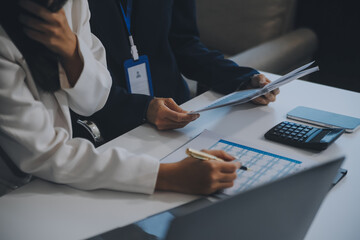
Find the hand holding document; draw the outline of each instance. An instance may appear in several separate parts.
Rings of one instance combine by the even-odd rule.
[[[213,102],[209,105],[205,107],[189,113],[187,114],[196,114],[205,111],[222,107],[240,104],[248,102],[277,88],[291,81],[302,77],[319,70],[318,66],[312,68],[306,69],[315,62],[314,61],[309,63],[290,72],[274,81],[268,84],[262,88],[250,89],[238,91],[234,92],[223,97]]]

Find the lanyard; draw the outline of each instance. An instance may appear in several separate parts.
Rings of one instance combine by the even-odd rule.
[[[126,10],[127,8],[126,15],[124,9],[122,5],[121,1],[119,1],[120,6],[124,20],[126,24],[126,25],[129,35],[131,35],[131,21],[132,7],[133,3],[132,5],[132,0],[127,0],[127,5]]]
[[[134,60],[135,61],[139,59],[137,48],[134,42],[131,32],[131,22],[132,4],[132,0],[127,0],[127,10],[126,15],[124,9],[121,2],[119,0],[119,3],[123,17],[124,20],[126,24],[127,32],[128,30],[129,39],[131,50],[131,54]]]

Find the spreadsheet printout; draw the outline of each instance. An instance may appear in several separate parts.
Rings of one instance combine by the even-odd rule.
[[[219,136],[216,133],[206,130],[202,133],[162,159],[161,162],[166,163],[176,162],[186,157],[186,153],[185,152],[187,148],[191,148],[200,150],[203,149],[212,149],[223,150],[236,158],[234,161],[240,161],[242,165],[247,167],[251,170],[237,170],[237,178],[234,182],[234,186],[223,191],[223,194],[230,195],[246,190],[267,182],[272,181],[296,172],[304,168],[302,161],[265,151],[229,140]]]
[[[239,161],[250,170],[245,171],[241,169],[237,170],[237,178],[234,183],[233,187],[224,190],[225,194],[231,195],[244,190],[254,187],[262,183],[269,182],[288,175],[302,169],[302,162],[300,161],[274,154],[257,149],[232,142],[221,139],[209,148],[212,149],[223,150],[237,158],[233,161]]]

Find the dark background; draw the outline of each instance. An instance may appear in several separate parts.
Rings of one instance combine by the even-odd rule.
[[[295,20],[296,27],[307,27],[312,29],[317,34],[319,42],[318,50],[315,54],[315,59],[320,68],[320,71],[311,75],[308,79],[309,81],[336,87],[353,91],[360,92],[360,74],[359,76],[360,67],[360,2],[356,0],[299,0],[296,21]]]

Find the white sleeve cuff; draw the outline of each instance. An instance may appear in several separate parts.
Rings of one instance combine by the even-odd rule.
[[[81,115],[87,116],[91,115],[102,108],[105,104],[107,100],[110,90],[112,82],[110,74],[105,66],[95,59],[94,55],[84,42],[78,36],[79,52],[80,56],[84,63],[84,67],[78,80],[73,88],[66,88],[66,82],[68,83],[66,76],[63,70],[60,70],[60,81],[63,87],[64,86],[63,90],[68,94],[70,107],[76,112]],[[64,80],[66,77],[66,81]]]

